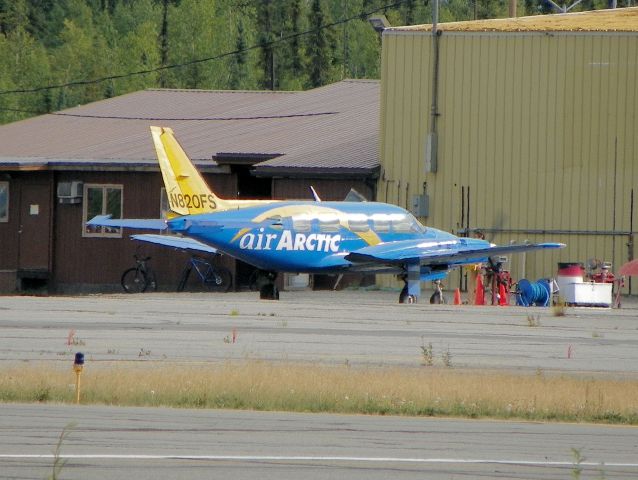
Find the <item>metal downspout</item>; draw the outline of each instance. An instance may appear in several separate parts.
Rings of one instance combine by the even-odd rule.
[[[438,108],[439,72],[440,42],[440,38],[442,31],[438,30],[438,0],[435,3],[433,18],[432,35],[433,51],[432,94],[431,113],[430,130],[428,134],[426,149],[426,172],[430,172],[435,173],[438,168],[438,142],[437,119],[439,115]]]

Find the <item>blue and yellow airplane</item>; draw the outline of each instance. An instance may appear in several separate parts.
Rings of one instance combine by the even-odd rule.
[[[278,272],[335,274],[352,273],[387,273],[399,275],[406,282],[398,300],[403,303],[415,303],[420,295],[421,282],[441,280],[453,269],[467,264],[489,263],[492,257],[510,253],[542,249],[563,248],[564,244],[554,243],[517,244],[498,246],[481,239],[465,238],[420,224],[411,213],[395,205],[375,202],[321,202],[317,196],[315,201],[222,200],[210,189],[175,138],[170,128],[150,127],[168,197],[171,212],[168,219],[113,219],[108,216],[97,216],[88,225],[163,230],[173,235],[135,235],[136,239],[169,246],[221,252],[257,267],[260,272],[260,298],[276,300],[279,296],[274,282]]]

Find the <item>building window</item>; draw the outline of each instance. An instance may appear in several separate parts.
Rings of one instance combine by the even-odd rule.
[[[107,185],[85,184],[84,189],[83,222],[83,236],[88,237],[111,237],[122,238],[122,229],[111,227],[89,227],[85,225],[87,221],[98,215],[111,215],[112,218],[117,219],[122,218],[122,197],[123,187],[120,185]]]
[[[160,192],[160,218],[165,220],[169,219],[170,206],[168,200],[168,198],[165,187],[161,187]]]
[[[0,182],[0,222],[8,222],[9,212],[9,182]]]

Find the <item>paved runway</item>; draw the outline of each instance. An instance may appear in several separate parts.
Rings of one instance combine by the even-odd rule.
[[[96,480],[133,478],[141,480],[186,478],[191,479],[231,478],[236,479],[317,479],[321,478],[368,479],[407,478],[432,479],[468,478],[529,479],[570,479],[574,469],[582,469],[582,478],[638,479],[638,436],[635,428],[579,425],[475,421],[417,418],[229,411],[32,405],[3,405],[0,430],[0,478],[45,479],[52,473],[54,447],[64,427],[75,421],[60,449],[60,458],[67,462],[58,478]]]
[[[396,292],[345,292],[283,292],[281,302],[258,301],[255,293],[108,295],[76,297],[0,297],[0,369],[18,362],[41,361],[71,365],[74,351],[84,351],[88,368],[98,362],[212,362],[246,358],[422,368],[421,345],[432,343],[436,357],[449,350],[454,368],[490,368],[532,372],[538,369],[587,375],[635,377],[638,372],[638,310],[630,305],[620,310],[570,308],[565,317],[554,317],[550,309],[533,308],[412,305],[396,305]],[[583,468],[583,478],[594,478],[602,471],[605,478],[638,478],[638,429],[631,427],[449,420],[419,418],[320,415],[204,410],[148,409],[42,405],[0,405],[0,478],[47,478],[52,472],[54,446],[64,426],[77,422],[62,446],[62,458],[68,461],[60,478],[98,480],[113,478],[159,479],[188,478],[308,478],[384,479],[389,477],[441,479],[458,478],[571,478],[574,468]],[[76,345],[67,345],[71,333]]]

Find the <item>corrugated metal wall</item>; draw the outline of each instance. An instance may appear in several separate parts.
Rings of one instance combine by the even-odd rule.
[[[487,236],[496,242],[554,240],[569,244],[561,253],[537,253],[510,259],[514,278],[537,278],[555,275],[557,261],[585,261],[591,257],[614,262],[614,269],[627,261],[632,191],[638,196],[638,141],[636,115],[638,108],[638,36],[634,33],[461,33],[443,32],[440,39],[438,172],[425,174],[425,144],[431,121],[433,40],[430,32],[394,32],[384,33],[382,65],[382,173],[377,198],[404,206],[414,194],[422,193],[425,181],[430,198],[430,214],[424,224],[457,232],[469,224],[470,228],[498,229],[504,232]]]

